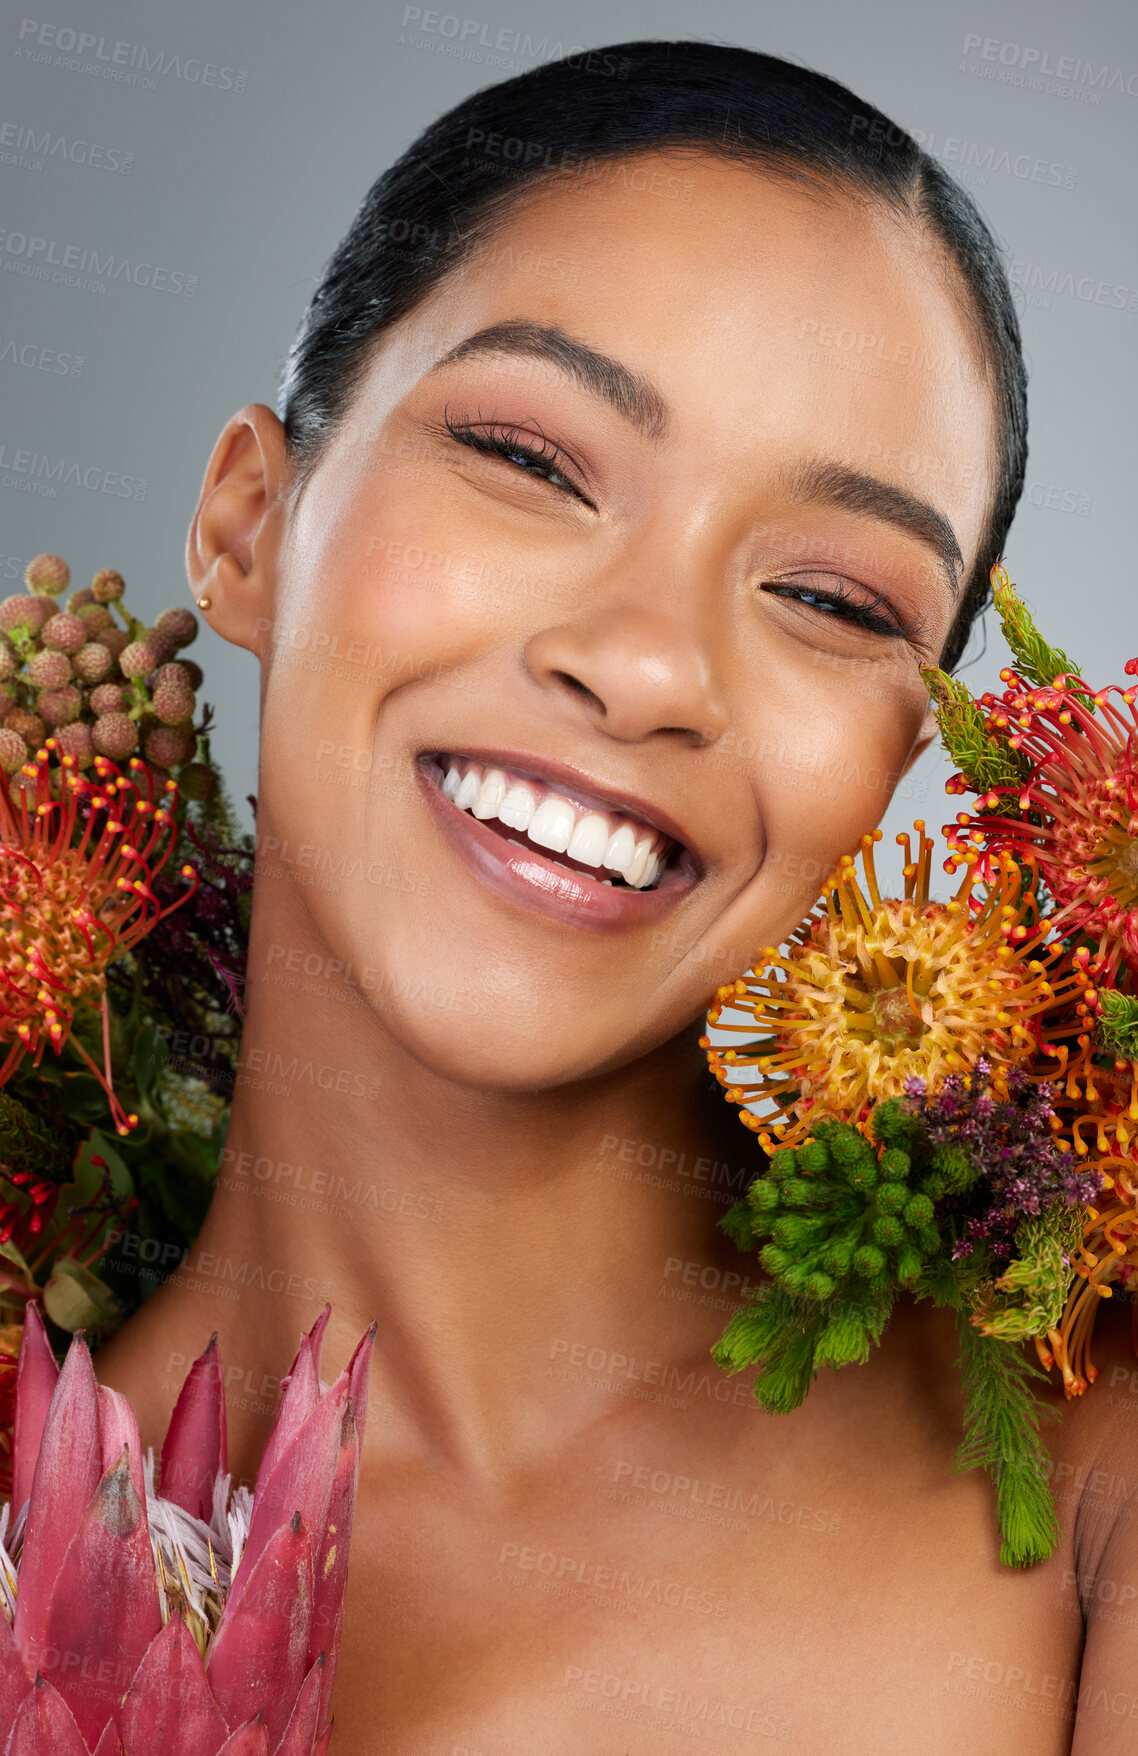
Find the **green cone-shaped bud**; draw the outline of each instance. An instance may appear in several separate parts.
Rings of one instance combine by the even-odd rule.
[[[900,1219],[887,1215],[882,1215],[875,1220],[872,1228],[873,1236],[877,1243],[889,1249],[897,1249],[906,1239],[905,1229]]]
[[[931,1222],[933,1215],[933,1204],[926,1193],[918,1193],[911,1196],[904,1206],[903,1215],[906,1224],[915,1229],[923,1227]]]
[[[901,1182],[884,1182],[878,1187],[876,1199],[879,1211],[883,1214],[890,1215],[900,1214],[910,1199],[910,1193],[906,1185]]]
[[[867,1244],[859,1247],[854,1253],[853,1266],[856,1271],[867,1278],[877,1278],[884,1271],[887,1259],[884,1252],[875,1245]]]

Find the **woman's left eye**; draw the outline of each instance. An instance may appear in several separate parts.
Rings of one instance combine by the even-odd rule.
[[[457,442],[484,454],[496,456],[518,469],[521,473],[533,476],[589,505],[593,504],[559,465],[563,455],[558,446],[543,435],[520,436],[522,429],[482,426],[456,421],[444,415],[445,429]]]
[[[850,590],[843,582],[836,582],[834,589],[821,589],[805,582],[777,581],[765,584],[762,589],[771,595],[797,602],[817,612],[822,618],[842,622],[888,638],[910,638],[915,631],[899,617],[888,599],[873,591],[867,599]]]

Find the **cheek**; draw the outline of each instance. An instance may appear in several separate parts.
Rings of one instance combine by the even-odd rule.
[[[876,826],[890,802],[924,717],[926,698],[863,680],[861,686],[849,675],[827,697],[776,728],[755,726],[753,750],[739,749],[738,760],[749,758],[751,781],[763,830],[762,860],[746,895],[746,910],[766,944],[785,937],[810,909],[841,855],[855,852],[862,835]],[[883,880],[895,875],[889,858],[883,862]]]

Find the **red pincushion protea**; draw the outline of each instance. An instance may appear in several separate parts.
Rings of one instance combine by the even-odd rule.
[[[49,760],[56,741],[49,739],[34,761],[24,766],[18,812],[0,784],[0,1047],[10,1045],[0,1067],[0,1085],[8,1081],[25,1054],[38,1066],[48,1043],[58,1055],[69,1037],[79,1007],[102,1011],[105,1065],[100,1069],[76,1037],[71,1041],[106,1090],[118,1133],[127,1134],[138,1120],[124,1111],[113,1093],[106,988],[106,966],[194,893],[198,877],[191,866],[181,868],[191,887],[164,909],[151,888],[177,837],[172,814],[178,789],[168,780],[162,802],[155,804],[151,772],[137,759],[130,764],[146,795],[110,761],[96,757],[97,783],[83,776],[69,754],[53,770]],[[61,797],[54,797],[52,775],[60,776]]]
[[[988,711],[988,724],[1032,765],[1024,781],[997,785],[981,796],[977,814],[961,813],[949,831],[950,844],[959,851],[972,843],[1032,856],[1056,906],[1047,923],[1057,934],[1085,939],[1092,948],[1092,971],[1104,985],[1114,985],[1124,968],[1138,978],[1138,720],[1134,708],[1138,687],[1112,685],[1096,691],[1076,675],[1058,675],[1050,685],[1035,687],[1007,668],[1000,677],[1008,685],[1002,696],[983,696],[979,704]],[[949,784],[949,791],[964,792],[967,784],[962,777]],[[1125,664],[1126,675],[1138,676],[1138,659]]]
[[[319,1354],[328,1308],[300,1343],[252,1493],[229,1489],[222,1376],[215,1338],[191,1368],[171,1417],[156,1487],[153,1455],[143,1459],[135,1417],[126,1398],[96,1383],[86,1343],[77,1335],[59,1371],[34,1305],[29,1307],[18,1367],[12,1500],[0,1516],[0,1720],[0,1751],[13,1756],[324,1756],[331,1736],[328,1708],[337,1658],[374,1327],[330,1388],[319,1377]]]

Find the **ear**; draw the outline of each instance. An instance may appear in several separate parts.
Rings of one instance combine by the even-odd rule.
[[[909,755],[899,775],[905,775],[930,746],[938,734],[939,728],[931,704],[923,720]]]
[[[186,564],[190,586],[208,625],[227,640],[254,653],[264,648],[266,631],[272,626],[278,560],[286,521],[287,493],[292,474],[282,423],[271,409],[259,403],[242,408],[226,425],[213,449],[187,539]]]

